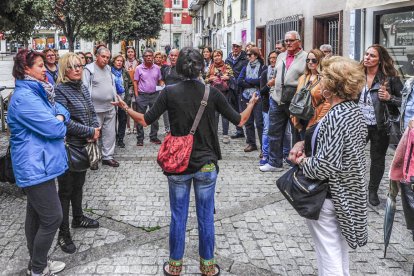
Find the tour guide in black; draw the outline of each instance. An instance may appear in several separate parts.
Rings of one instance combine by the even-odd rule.
[[[171,214],[170,235],[170,252],[169,261],[164,264],[164,275],[179,275],[182,269],[182,259],[184,254],[186,225],[190,195],[191,183],[194,183],[194,188],[198,221],[200,268],[202,275],[218,275],[220,270],[214,259],[214,203],[215,187],[218,171],[217,161],[221,158],[218,136],[217,135],[215,113],[217,111],[234,124],[241,126],[247,121],[258,98],[254,96],[247,105],[247,109],[240,114],[233,109],[219,90],[211,88],[206,108],[194,136],[193,150],[188,168],[184,173],[173,175],[168,175],[169,193]],[[156,121],[167,110],[170,119],[171,135],[176,136],[183,136],[188,135],[195,118],[205,91],[205,85],[197,80],[203,68],[203,57],[196,49],[188,48],[183,48],[179,54],[176,67],[177,73],[181,75],[186,79],[174,85],[168,86],[163,90],[150,110],[144,115],[131,110],[122,100],[113,104],[122,108],[136,121],[144,126]]]

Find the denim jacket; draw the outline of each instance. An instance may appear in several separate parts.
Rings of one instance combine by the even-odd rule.
[[[403,90],[401,92],[402,96],[401,113],[401,118],[400,125],[402,134],[404,131],[404,120],[407,106],[408,100],[409,97],[413,90],[414,82],[414,78],[410,78],[405,82]]]

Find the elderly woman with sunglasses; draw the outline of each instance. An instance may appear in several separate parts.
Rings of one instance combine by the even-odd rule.
[[[100,128],[88,89],[83,85],[82,80],[83,67],[82,62],[78,55],[73,53],[68,53],[63,56],[59,64],[59,76],[57,82],[55,99],[69,110],[71,120],[67,127],[66,142],[76,145],[81,146],[85,145],[88,141],[97,140],[100,134]],[[59,195],[63,213],[63,218],[58,237],[58,243],[63,251],[70,254],[76,252],[76,247],[72,240],[69,228],[69,209],[72,204],[72,228],[95,228],[99,227],[99,222],[83,215],[82,206],[83,189],[87,167],[79,171],[67,170],[62,176],[58,177]]]
[[[306,61],[306,65],[305,73],[299,78],[298,85],[297,93],[303,88],[307,89],[311,92],[312,105],[315,111],[313,117],[308,121],[302,120],[296,117],[292,116],[292,122],[295,128],[298,129],[303,139],[305,130],[310,128],[320,121],[326,114],[330,110],[330,105],[322,96],[320,85],[320,73],[322,69],[321,63],[324,57],[324,55],[320,50],[316,49],[311,49],[308,53]]]
[[[61,262],[55,262],[48,260],[48,254],[57,231],[62,221],[62,211],[55,185],[55,178],[63,174],[68,169],[64,140],[70,120],[69,112],[60,104],[55,101],[55,94],[53,86],[46,79],[46,71],[43,54],[33,51],[21,50],[16,55],[12,74],[16,78],[15,89],[9,105],[7,121],[11,133],[10,142],[11,158],[17,186],[23,189],[27,197],[25,232],[30,259],[28,270],[28,274],[35,275],[49,275],[63,270],[66,265]]]

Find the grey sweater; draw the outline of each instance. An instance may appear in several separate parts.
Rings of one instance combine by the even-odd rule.
[[[297,53],[296,53],[293,61],[287,71],[285,67],[285,73],[284,84],[288,86],[297,86],[299,77],[303,74],[305,69],[306,65],[307,52],[301,50]],[[277,59],[276,67],[275,71],[276,77],[276,81],[275,88],[271,90],[271,96],[273,100],[280,104],[281,95],[282,91],[282,80],[283,62],[286,66],[287,51],[279,55]]]

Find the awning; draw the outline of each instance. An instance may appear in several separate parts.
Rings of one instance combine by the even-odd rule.
[[[411,1],[409,0],[347,0],[346,6],[346,10],[352,10],[366,8],[370,7],[379,6],[395,3]]]

